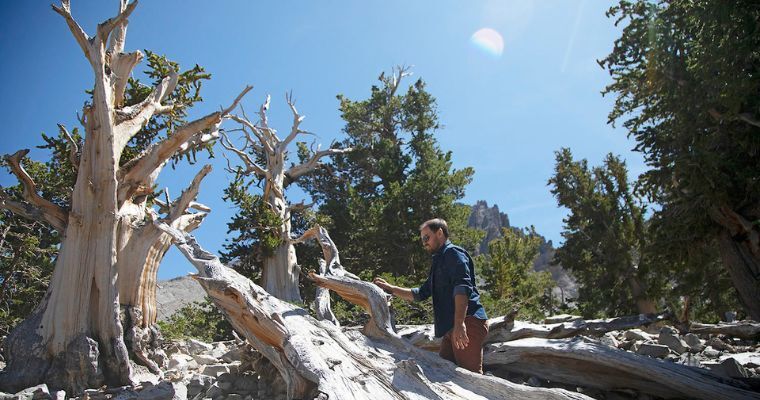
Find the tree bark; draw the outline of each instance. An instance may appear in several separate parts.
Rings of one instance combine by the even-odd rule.
[[[246,143],[245,147],[249,147],[263,157],[265,164],[261,166],[244,151],[237,148],[225,135],[222,143],[225,148],[238,156],[246,167],[243,173],[265,181],[263,197],[271,211],[277,215],[282,223],[278,230],[280,242],[270,255],[263,258],[262,285],[267,292],[283,300],[293,302],[302,302],[299,287],[300,271],[291,234],[291,212],[296,208],[305,208],[303,204],[289,205],[285,197],[285,189],[301,176],[312,172],[320,166],[319,160],[324,157],[352,150],[332,148],[326,150],[313,152],[306,162],[286,169],[285,160],[288,153],[288,146],[299,135],[309,133],[300,129],[300,125],[304,118],[296,109],[291,94],[286,99],[293,115],[293,123],[289,135],[281,140],[276,134],[275,130],[269,127],[267,115],[271,100],[269,96],[259,110],[260,124],[251,123],[247,118],[234,115],[230,117],[241,125]]]
[[[44,382],[52,390],[64,389],[71,395],[105,384],[115,386],[132,384],[132,371],[120,306],[121,294],[126,298],[128,320],[149,333],[155,318],[155,272],[168,243],[149,222],[157,217],[144,198],[152,193],[158,173],[172,155],[187,148],[189,143],[200,143],[213,139],[223,118],[231,111],[250,88],[245,89],[230,108],[209,115],[176,129],[173,134],[126,164],[120,166],[120,159],[125,146],[154,115],[171,110],[171,106],[161,105],[177,84],[178,74],[173,71],[157,85],[143,102],[129,107],[122,107],[123,91],[132,69],[141,58],[141,53],[123,53],[127,19],[138,3],[121,0],[118,15],[98,25],[96,36],[89,37],[73,18],[68,0],[63,0],[60,7],[52,7],[62,16],[95,73],[91,104],[85,106],[82,120],[86,133],[80,157],[69,210],[64,210],[37,195],[34,183],[20,166],[21,153],[8,157],[14,173],[23,184],[26,203],[9,205],[0,201],[0,206],[50,224],[62,233],[63,239],[47,293],[35,311],[9,334],[5,344],[7,366],[0,376],[0,389],[12,392]],[[163,220],[179,228],[189,229],[202,221],[202,213],[184,215],[197,193],[197,188],[168,206],[169,215]],[[139,350],[153,338],[131,329],[127,339],[140,345],[132,348],[137,358],[157,370]]]
[[[655,396],[666,398],[715,399],[760,399],[760,393],[750,391],[748,387],[741,382],[715,376],[704,370],[642,356],[616,349],[601,344],[586,342],[582,338],[566,339],[550,339],[528,338],[510,342],[487,345],[483,363],[491,368],[501,368],[510,371],[533,375],[556,382],[607,390],[632,389]]]
[[[173,238],[178,248],[199,271],[198,280],[215,303],[225,314],[237,331],[243,335],[279,369],[288,385],[288,398],[416,399],[421,398],[446,399],[482,399],[505,398],[534,399],[588,399],[583,395],[559,389],[532,388],[464,370],[430,352],[418,349],[392,331],[386,295],[376,285],[346,277],[310,275],[316,284],[335,291],[348,300],[365,307],[371,315],[371,320],[363,329],[364,335],[356,331],[344,332],[331,323],[315,320],[304,310],[274,297],[246,278],[221,264],[216,257],[201,248],[192,236],[174,231]]]
[[[725,335],[738,338],[756,340],[760,335],[760,323],[749,321],[742,321],[734,323],[706,324],[696,323],[691,323],[689,327],[689,332],[697,334],[706,334]]]

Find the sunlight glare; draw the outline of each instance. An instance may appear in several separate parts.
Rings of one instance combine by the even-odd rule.
[[[476,48],[493,57],[498,58],[502,56],[504,45],[504,41],[500,33],[493,29],[489,28],[482,28],[474,33],[471,37],[470,41]]]

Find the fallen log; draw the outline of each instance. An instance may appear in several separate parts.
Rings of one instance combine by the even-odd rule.
[[[512,341],[527,338],[560,339],[583,335],[601,336],[610,331],[623,330],[645,326],[668,319],[668,314],[645,314],[607,319],[585,320],[574,320],[566,322],[547,324],[538,324],[514,319],[517,311],[513,311],[508,315],[488,320],[489,332],[484,342],[486,344]],[[432,325],[402,325],[398,327],[398,334],[405,338],[418,347],[427,350],[437,352],[440,346],[440,338],[434,338]]]
[[[202,249],[191,235],[162,226],[171,235],[177,247],[198,270],[197,280],[238,332],[277,367],[286,382],[288,398],[387,399],[486,399],[505,398],[528,399],[589,399],[584,395],[560,389],[535,388],[516,384],[494,377],[477,374],[460,368],[436,355],[415,347],[392,331],[386,297],[380,288],[373,284],[341,276],[310,274],[311,278],[319,285],[335,291],[346,299],[364,307],[372,317],[361,333],[356,331],[344,332],[333,324],[313,318],[305,310],[271,296],[260,287],[220,262],[218,258]]]
[[[760,399],[760,393],[750,391],[747,386],[738,381],[716,376],[705,370],[638,355],[606,346],[577,337],[572,339],[551,339],[529,338],[508,342],[488,345],[484,354],[484,365],[491,369],[499,368],[512,372],[532,375],[555,382],[582,386],[609,391],[614,390],[631,389],[655,396],[666,398],[687,398],[711,400],[718,399]]]
[[[752,321],[741,321],[733,323],[707,324],[695,323],[691,323],[689,327],[689,332],[697,334],[720,334],[732,337],[744,339],[757,339],[760,334],[760,323]]]

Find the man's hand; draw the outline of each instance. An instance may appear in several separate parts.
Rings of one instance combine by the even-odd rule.
[[[388,283],[383,279],[379,277],[375,277],[373,281],[374,284],[378,286],[385,291],[390,294],[394,294],[392,290],[393,286]]]
[[[452,343],[454,344],[455,348],[461,350],[467,347],[469,343],[469,339],[467,334],[467,330],[463,321],[461,324],[455,324],[452,332],[451,339]]]

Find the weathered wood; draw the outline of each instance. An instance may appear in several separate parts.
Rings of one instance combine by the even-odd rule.
[[[484,344],[513,341],[525,338],[539,338],[556,339],[572,337],[580,335],[589,335],[600,336],[610,331],[630,329],[649,325],[656,322],[662,321],[668,318],[668,314],[644,314],[606,319],[586,320],[575,319],[567,322],[548,324],[538,324],[514,319],[516,310],[505,316],[494,318],[488,320],[489,332],[485,339]],[[424,349],[437,352],[440,345],[440,339],[433,336],[432,325],[406,325],[398,327],[398,333],[417,346]]]
[[[93,69],[92,100],[85,105],[80,120],[86,132],[79,154],[69,153],[77,173],[68,210],[39,197],[32,180],[21,167],[20,159],[27,153],[22,151],[8,157],[12,169],[24,187],[24,202],[13,201],[0,194],[0,205],[24,216],[45,220],[61,233],[62,241],[47,293],[35,312],[10,333],[6,341],[7,366],[0,374],[0,389],[11,392],[44,382],[52,389],[64,389],[71,395],[105,384],[118,386],[132,384],[133,373],[129,358],[131,350],[138,360],[158,372],[158,366],[150,357],[145,346],[155,343],[155,333],[151,323],[155,321],[155,282],[157,266],[170,243],[150,223],[155,216],[146,196],[152,194],[159,172],[171,157],[193,145],[214,138],[220,124],[250,88],[243,91],[229,108],[185,124],[127,163],[121,164],[121,157],[127,144],[154,116],[172,110],[172,104],[164,104],[174,89],[179,76],[172,70],[143,102],[130,106],[123,106],[124,87],[141,56],[139,52],[123,53],[128,19],[138,2],[121,0],[118,14],[98,25],[96,34],[90,37],[73,18],[69,0],[62,0],[61,5],[52,7],[63,18]],[[180,229],[191,229],[202,221],[205,212],[187,214],[187,210],[196,194],[191,192],[180,198],[165,221]],[[129,349],[124,338],[136,347]]]
[[[356,331],[344,332],[331,323],[314,319],[304,310],[270,295],[260,287],[231,269],[225,267],[216,257],[202,249],[191,235],[177,231],[163,225],[162,229],[171,233],[177,247],[199,271],[198,280],[218,307],[223,311],[234,327],[279,369],[288,385],[288,397],[293,398],[310,398],[326,395],[330,398],[373,399],[488,399],[504,398],[531,399],[588,399],[583,395],[559,389],[534,388],[511,383],[494,377],[480,375],[462,369],[432,353],[417,348],[393,332],[391,328],[386,295],[376,285],[342,276],[328,276],[311,275],[317,284],[335,291],[349,300],[370,310],[371,319],[364,330],[366,336]]]
[[[752,321],[740,321],[733,323],[707,324],[695,323],[691,323],[689,327],[689,332],[697,334],[720,334],[743,339],[757,339],[760,334],[760,323]]]
[[[239,157],[245,167],[235,172],[253,176],[265,182],[263,198],[271,211],[277,215],[282,223],[277,229],[280,242],[271,254],[263,258],[262,286],[270,293],[283,300],[300,302],[299,282],[300,270],[294,247],[296,239],[291,238],[291,215],[294,210],[308,207],[303,204],[290,205],[285,198],[285,189],[301,176],[312,172],[321,166],[320,160],[325,157],[350,151],[351,149],[332,148],[314,151],[304,163],[287,168],[286,161],[288,146],[298,135],[309,134],[299,127],[305,117],[297,111],[291,94],[287,94],[286,100],[293,115],[293,122],[288,136],[281,140],[269,125],[267,112],[269,108],[271,99],[269,95],[259,109],[259,123],[255,124],[249,121],[246,116],[233,115],[229,117],[240,124],[245,144],[244,149],[250,147],[260,154],[265,164],[260,165],[247,152],[236,147],[227,135],[223,135],[221,143],[227,149]]]
[[[749,391],[745,385],[735,380],[721,378],[711,374],[705,370],[659,360],[616,349],[597,343],[586,341],[579,337],[571,339],[551,339],[529,338],[509,342],[487,345],[483,363],[490,368],[499,368],[520,373],[533,375],[556,382],[583,386],[605,390],[632,389],[652,395],[665,398],[720,399],[760,399],[760,393]]]

